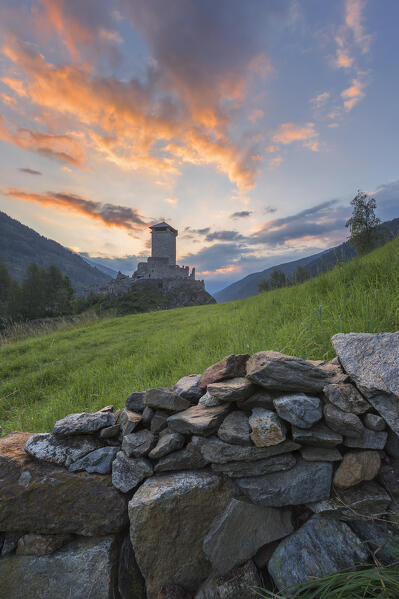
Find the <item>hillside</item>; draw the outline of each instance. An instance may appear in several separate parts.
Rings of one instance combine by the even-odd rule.
[[[214,296],[218,303],[236,300],[256,295],[258,292],[259,283],[263,280],[268,280],[274,270],[278,269],[284,272],[287,276],[291,276],[296,270],[298,266],[304,267],[311,272],[313,276],[326,271],[333,267],[338,262],[346,262],[355,256],[355,252],[348,242],[344,242],[338,246],[307,257],[286,263],[279,264],[259,272],[253,273],[217,292]],[[387,237],[391,240],[399,231],[399,218],[383,223],[380,228],[383,229]]]
[[[28,266],[34,261],[41,267],[47,268],[51,265],[57,266],[64,275],[68,275],[76,292],[81,293],[84,288],[94,285],[104,285],[109,281],[110,277],[84,261],[81,257],[54,241],[46,238],[4,213],[0,211],[0,260],[5,263],[11,275],[18,280],[22,279]]]
[[[110,403],[121,407],[131,391],[170,385],[189,372],[197,373],[229,353],[253,353],[260,350],[271,349],[310,359],[326,359],[335,355],[329,339],[337,332],[370,332],[399,330],[399,240],[395,240],[365,257],[349,262],[298,286],[280,289],[243,300],[224,304],[185,308],[107,319],[93,324],[76,326],[68,330],[0,346],[0,422],[5,433],[11,430],[45,431],[51,429],[55,421],[71,412],[92,411]]]

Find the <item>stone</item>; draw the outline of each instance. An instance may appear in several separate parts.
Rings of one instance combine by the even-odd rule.
[[[342,365],[344,369],[354,382],[359,390],[374,408],[379,413],[394,432],[399,433],[399,332],[378,334],[362,333],[339,334],[332,337],[332,343]]]
[[[71,438],[61,438],[49,433],[40,433],[32,436],[28,439],[25,445],[25,450],[28,455],[38,460],[69,467],[71,463],[83,457],[89,453],[103,446],[100,440],[94,437],[84,436],[78,436]]]
[[[78,599],[87,599],[91,597],[98,599],[111,599],[115,598],[117,579],[116,581],[118,553],[117,543],[114,538],[105,536],[96,538],[81,538],[77,539],[51,555],[34,556],[30,555],[14,555],[6,557],[0,560],[0,570],[1,592],[3,596],[15,599],[52,599],[59,597]]]
[[[251,462],[243,461],[230,462],[225,464],[212,464],[212,471],[224,474],[232,478],[238,478],[254,476],[259,476],[273,472],[288,470],[292,468],[296,463],[296,458],[290,453],[279,455]]]
[[[209,463],[203,456],[201,452],[201,446],[203,439],[200,437],[193,437],[191,442],[183,449],[170,453],[159,460],[154,468],[154,472],[158,473],[163,472],[177,470],[193,470],[203,468]]]
[[[104,407],[97,411],[97,413],[107,412],[111,412],[111,414],[114,410],[114,406],[112,405],[108,405]]]
[[[195,591],[210,573],[211,567],[203,550],[203,542],[213,521],[225,508],[234,494],[233,485],[227,480],[223,481],[219,476],[205,472],[185,472],[156,476],[145,481],[141,487],[137,490],[129,504],[130,534],[137,562],[146,581],[148,599],[155,599],[165,584],[176,584],[191,592]]]
[[[21,532],[17,532],[13,533],[6,533],[4,536],[1,554],[2,557],[11,553],[15,551],[18,544],[19,539],[21,538],[22,534]]]
[[[122,451],[129,457],[143,457],[147,455],[152,449],[156,443],[156,439],[153,433],[145,429],[138,432],[131,433],[123,437],[122,444]]]
[[[381,416],[375,414],[369,413],[365,415],[363,421],[365,426],[369,429],[378,432],[384,431],[386,428],[386,424],[384,420]]]
[[[379,475],[379,481],[384,487],[392,498],[395,503],[399,503],[399,460],[392,460],[390,464],[385,464],[381,467]]]
[[[329,381],[331,375],[327,372],[305,360],[273,351],[264,351],[256,353],[250,357],[247,363],[247,377],[255,383],[266,389],[288,392],[319,393]]]
[[[361,540],[361,541],[367,545],[370,551],[375,558],[384,565],[389,565],[397,562],[398,556],[398,545],[399,541],[398,532],[395,528],[388,523],[383,521],[360,520],[348,521],[348,525]]]
[[[163,429],[167,428],[168,424],[169,413],[165,411],[161,410],[156,410],[152,416],[150,428],[151,428],[151,432],[155,434],[160,433]]]
[[[319,422],[310,429],[301,429],[292,425],[292,436],[295,441],[308,445],[326,448],[331,448],[343,443],[343,436],[333,431],[323,424]]]
[[[145,407],[143,412],[142,415],[142,425],[145,427],[150,427],[152,418],[153,418],[154,414],[154,410],[148,407]]]
[[[342,456],[339,450],[335,448],[325,448],[321,447],[305,446],[300,449],[300,452],[303,459],[307,461],[324,461],[333,462],[342,460]]]
[[[184,436],[179,433],[170,432],[161,437],[158,441],[156,445],[149,454],[150,459],[158,459],[163,457],[175,451],[180,449],[184,446],[185,442]]]
[[[95,413],[77,413],[71,414],[56,422],[53,431],[53,435],[60,437],[67,437],[77,435],[95,434],[96,433],[103,428],[110,426],[114,424],[114,415],[110,412],[99,412]]]
[[[358,438],[351,438],[346,436],[344,439],[344,445],[350,448],[373,449],[380,450],[384,449],[387,440],[388,434],[387,432],[377,432],[364,428],[362,436]]]
[[[241,461],[245,462],[250,461],[255,461],[265,459],[274,456],[294,451],[300,448],[300,445],[290,440],[285,441],[277,445],[259,448],[254,446],[240,446],[226,443],[215,437],[204,439],[204,442],[201,447],[201,451],[204,457],[211,463],[226,464],[230,462]]]
[[[221,382],[209,384],[207,387],[207,392],[213,397],[223,402],[232,402],[246,399],[254,393],[256,389],[255,385],[245,377],[237,377]]]
[[[249,423],[251,430],[250,438],[257,447],[267,447],[272,445],[276,445],[286,440],[286,427],[279,419],[275,412],[261,408],[253,408],[251,416],[249,418]]]
[[[202,375],[200,374],[191,374],[181,378],[171,389],[180,397],[187,400],[191,403],[197,403],[203,394],[203,389],[201,389],[200,382]]]
[[[195,595],[194,599],[256,599],[259,595],[259,590],[263,585],[262,579],[253,561],[249,561],[241,566],[237,566],[224,576],[220,576],[213,574],[203,583]]]
[[[156,410],[164,410],[170,413],[174,413],[186,410],[191,406],[190,402],[169,389],[165,388],[160,388],[156,389],[148,389],[145,393],[144,404],[149,407]]]
[[[145,409],[145,405],[144,401],[145,391],[137,391],[139,392],[134,392],[127,398],[126,403],[126,408],[130,411],[142,413]]]
[[[259,506],[240,500],[232,499],[222,514],[216,518],[204,540],[203,546],[205,554],[218,574],[223,575],[236,566],[242,564],[254,556],[258,549],[267,543],[280,539],[294,531],[290,510]]]
[[[89,473],[106,474],[110,474],[113,460],[114,460],[119,449],[118,447],[103,447],[92,452],[81,458],[70,465],[69,470],[71,472],[85,471]]]
[[[124,538],[121,545],[118,568],[118,590],[120,595],[120,599],[146,599],[145,592],[145,583],[138,566],[134,554],[129,533]]]
[[[70,473],[62,467],[34,460],[24,452],[24,446],[31,433],[12,433],[0,438],[0,530],[11,532],[21,531],[48,534],[62,534],[73,533],[83,535],[106,535],[116,533],[122,530],[126,524],[126,499],[112,485],[110,476],[85,473]]]
[[[246,364],[249,358],[248,354],[232,354],[207,368],[202,375],[200,381],[200,387],[205,388],[210,384],[227,379],[245,376]]]
[[[378,474],[381,464],[381,460],[378,451],[364,451],[354,453],[350,452],[345,455],[341,463],[335,473],[333,481],[335,486],[342,488],[349,488],[363,481],[370,481]]]
[[[251,411],[254,407],[261,407],[266,409],[273,410],[274,406],[273,402],[275,397],[270,393],[264,390],[261,390],[256,392],[247,399],[237,401],[237,407],[241,410]]]
[[[388,436],[386,444],[384,449],[388,455],[394,458],[399,458],[399,436],[391,430],[389,428],[388,432]]]
[[[223,402],[215,397],[214,397],[207,391],[200,399],[198,403],[198,405],[209,407],[213,407],[222,405],[224,403]]]
[[[16,555],[33,555],[37,556],[46,555],[53,553],[69,542],[73,539],[72,535],[43,535],[31,533],[28,533],[19,538],[16,550]]]
[[[185,590],[181,587],[177,585],[171,584],[173,585],[164,585],[161,590],[157,596],[157,599],[192,599],[192,594]]]
[[[121,431],[123,436],[127,435],[133,432],[142,420],[141,414],[126,409],[121,412],[120,421]]]
[[[321,406],[321,400],[317,397],[309,396],[303,393],[299,393],[281,396],[275,399],[274,400],[274,406],[280,418],[289,422],[292,424],[301,428],[309,428],[321,419],[323,414]]]
[[[323,577],[340,570],[349,568],[355,569],[358,564],[366,561],[369,556],[368,550],[346,523],[313,516],[303,526],[290,536],[282,541],[273,554],[268,565],[269,572],[279,590],[305,583],[315,578]],[[290,589],[293,593],[295,588]]]
[[[335,494],[331,498],[317,502],[313,502],[308,503],[308,507],[315,513],[324,516],[342,520],[367,519],[371,517],[381,516],[386,513],[391,502],[391,499],[386,490],[374,481],[369,482],[363,482],[356,486],[345,489],[336,490]]]
[[[335,405],[339,409],[345,412],[361,415],[368,411],[371,407],[364,397],[363,397],[353,384],[329,384],[324,387],[323,392],[331,404]]]
[[[147,458],[128,458],[122,451],[118,452],[116,457],[112,464],[112,483],[116,488],[124,493],[126,493],[134,489],[146,478],[152,476],[153,470],[151,463]]]
[[[111,439],[116,437],[119,436],[120,430],[120,426],[119,424],[115,424],[113,425],[105,428],[100,431],[99,436],[102,439]]]
[[[360,419],[357,415],[342,411],[331,403],[326,403],[324,407],[324,416],[326,424],[328,425],[330,429],[347,437],[354,438],[358,438],[362,436],[365,430],[364,426]]]
[[[167,421],[168,427],[175,432],[185,434],[189,433],[206,436],[216,432],[229,410],[229,405],[224,405],[213,407],[207,407],[198,405],[192,407],[185,411],[169,417]]]
[[[223,421],[217,432],[219,438],[223,441],[239,445],[251,445],[250,432],[248,417],[245,413],[239,410],[236,410],[227,415]]]
[[[312,501],[318,501],[329,498],[333,471],[332,463],[324,462],[307,462],[299,458],[294,467],[286,471],[277,472],[257,477],[248,477],[235,480],[244,495],[248,497],[254,503],[258,505],[277,507],[302,504]]]

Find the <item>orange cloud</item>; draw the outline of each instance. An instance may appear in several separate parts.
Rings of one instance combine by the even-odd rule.
[[[248,118],[253,122],[257,122],[256,121],[264,116],[264,111],[261,109],[254,109],[250,114]]]
[[[301,141],[303,146],[307,147],[314,151],[318,151],[318,146],[317,139],[319,134],[315,129],[315,125],[311,122],[304,125],[297,125],[291,122],[283,123],[273,137],[273,142],[288,145],[297,141]]]
[[[75,194],[55,192],[36,193],[28,192],[14,188],[10,188],[2,192],[9,197],[29,202],[75,212],[75,213],[86,216],[94,220],[99,221],[107,227],[116,227],[131,231],[140,230],[150,225],[143,218],[137,209],[133,209],[128,207],[109,204],[104,204],[90,200],[85,199]]]
[[[178,201],[179,201],[178,198],[174,197],[170,197],[172,198],[165,198],[164,201],[172,205],[177,205]]]
[[[327,92],[322,92],[320,93],[310,100],[310,102],[313,106],[315,109],[319,109],[323,107],[328,101],[330,97],[330,93],[326,91]]]
[[[363,12],[365,4],[364,0],[346,0],[345,11],[345,23],[350,30],[352,31],[355,42],[360,47],[362,52],[365,53],[369,52],[372,39],[372,35],[365,33],[365,29],[363,23]]]
[[[358,78],[352,79],[352,81],[350,86],[341,93],[341,97],[343,98],[344,102],[344,106],[346,111],[350,111],[365,95],[364,90],[366,86],[366,83]]]

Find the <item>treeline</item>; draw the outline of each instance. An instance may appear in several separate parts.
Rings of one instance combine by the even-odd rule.
[[[59,269],[53,265],[47,269],[41,268],[34,263],[29,266],[21,283],[15,280],[9,273],[5,264],[0,261],[0,326],[4,326],[11,321],[32,320],[41,318],[59,316],[73,313],[75,308],[74,303],[74,291],[68,276],[63,276]]]
[[[258,289],[259,292],[263,292],[268,291],[275,289],[294,285],[302,283],[312,277],[312,273],[302,266],[298,265],[296,270],[291,277],[287,276],[282,270],[278,269],[273,270],[271,274],[269,279],[262,280],[259,284]]]

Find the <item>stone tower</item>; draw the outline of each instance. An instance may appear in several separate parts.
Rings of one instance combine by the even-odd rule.
[[[176,266],[176,238],[179,232],[166,222],[162,222],[150,227],[152,234],[152,249],[151,258],[168,258],[169,265]]]

